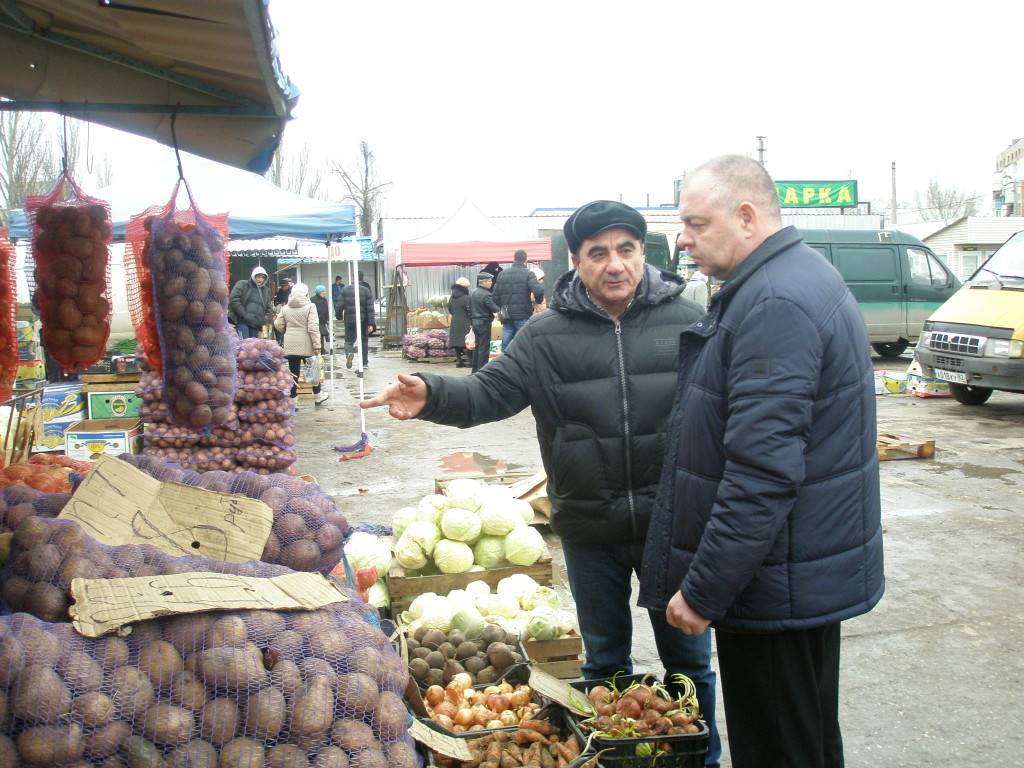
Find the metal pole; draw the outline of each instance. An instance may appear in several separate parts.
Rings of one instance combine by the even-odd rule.
[[[334,400],[335,361],[334,344],[335,311],[333,297],[333,283],[331,279],[332,269],[332,249],[331,238],[329,235],[326,242],[327,256],[327,275],[329,300],[328,313],[328,342],[331,354],[327,355],[330,360],[330,382],[328,410],[333,410]]]

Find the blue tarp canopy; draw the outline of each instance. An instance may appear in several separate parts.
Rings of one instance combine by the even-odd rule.
[[[182,153],[183,171],[199,209],[206,214],[229,213],[229,231],[232,238],[283,236],[310,239],[335,238],[357,232],[354,206],[314,200],[291,193],[278,187],[257,174]],[[173,153],[168,153],[162,161],[115,169],[116,184],[100,190],[85,189],[86,194],[111,204],[115,239],[123,239],[125,226],[130,218],[155,205],[164,206],[168,201],[179,175]],[[24,210],[14,210],[10,218],[10,237],[27,239],[30,235]],[[188,208],[189,203],[183,184],[176,199],[178,209]]]

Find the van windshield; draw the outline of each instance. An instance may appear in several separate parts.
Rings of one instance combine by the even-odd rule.
[[[969,282],[976,284],[997,283],[1005,287],[1012,287],[1016,289],[1024,288],[1024,232],[1019,232],[1012,237],[1004,244],[970,277]]]

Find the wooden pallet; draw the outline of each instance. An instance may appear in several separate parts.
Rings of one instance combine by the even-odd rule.
[[[933,458],[935,453],[935,440],[918,440],[893,433],[883,433],[879,432],[877,444],[879,459],[883,461],[888,460],[924,458]]]

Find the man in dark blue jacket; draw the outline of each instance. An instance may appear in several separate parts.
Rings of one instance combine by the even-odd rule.
[[[403,375],[375,398],[361,402],[362,407],[387,405],[396,419],[418,418],[464,428],[505,419],[530,406],[534,416],[550,501],[552,530],[559,535],[586,655],[583,676],[606,679],[617,672],[632,673],[631,577],[640,570],[648,522],[660,474],[664,442],[663,428],[676,382],[678,333],[703,315],[700,307],[681,297],[682,279],[644,263],[645,220],[638,211],[616,201],[595,201],[576,210],[563,227],[575,269],[560,276],[553,289],[549,309],[533,316],[504,353],[470,376]],[[668,625],[663,609],[647,612],[668,682],[676,672],[690,677],[696,685],[701,709],[711,730],[705,765],[717,766],[721,749],[715,724],[715,676],[710,667],[710,632],[689,636]],[[502,281],[514,268],[501,272]]]
[[[502,348],[503,354],[517,333],[522,329],[533,314],[534,302],[539,305],[544,299],[544,291],[536,276],[527,266],[527,252],[521,249],[514,252],[514,263],[500,273],[495,279],[492,291],[494,303],[500,308],[508,308],[508,319],[501,318],[503,325]]]
[[[667,445],[658,502],[651,519],[641,580],[640,605],[666,611],[669,623],[693,634],[714,626],[732,761],[734,768],[838,768],[844,764],[838,713],[840,621],[868,612],[880,600],[884,587],[874,387],[868,339],[862,315],[839,273],[790,227],[782,228],[776,187],[759,162],[740,156],[726,156],[709,162],[688,177],[681,192],[679,243],[704,273],[725,281],[704,317],[681,334],[679,353],[680,378],[666,434]]]

